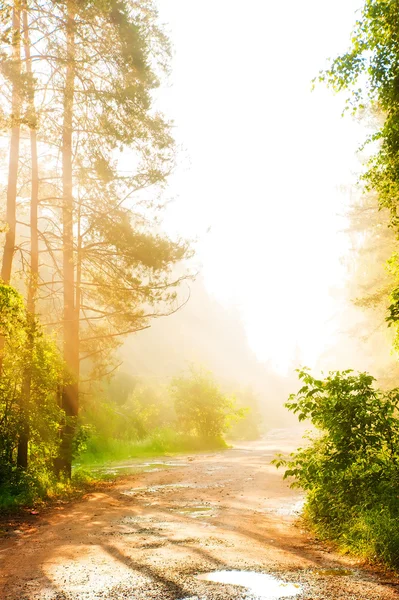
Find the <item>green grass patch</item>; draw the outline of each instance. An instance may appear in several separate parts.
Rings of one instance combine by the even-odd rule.
[[[94,436],[88,440],[85,451],[79,457],[77,462],[81,465],[95,465],[126,460],[132,458],[136,459],[190,452],[197,452],[209,450],[225,449],[229,447],[222,438],[202,438],[194,436],[180,434],[170,429],[165,428],[157,431],[142,440],[125,440],[104,438],[99,436]]]
[[[383,505],[380,499],[380,503],[374,502],[372,507],[356,506],[356,512],[351,506],[346,506],[346,514],[342,513],[338,518],[321,518],[311,501],[305,507],[304,518],[307,525],[321,539],[325,541],[333,541],[342,552],[356,555],[370,563],[383,563],[390,568],[399,569],[399,507],[395,510]]]
[[[60,500],[69,500],[77,498],[104,482],[115,479],[115,473],[100,472],[97,466],[133,459],[142,459],[182,453],[224,449],[228,447],[225,441],[221,438],[211,439],[202,439],[198,437],[179,434],[170,429],[161,429],[142,440],[133,441],[103,438],[99,436],[94,436],[87,440],[85,450],[75,462],[71,481],[56,479],[55,475],[45,470],[32,470],[26,473],[20,473],[14,472],[7,482],[0,486],[0,512],[14,512],[24,508],[38,507]]]

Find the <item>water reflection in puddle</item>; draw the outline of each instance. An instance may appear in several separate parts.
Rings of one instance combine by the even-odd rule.
[[[182,467],[187,467],[189,463],[177,461],[159,461],[157,462],[138,462],[118,464],[112,464],[96,467],[98,468],[93,468],[93,472],[111,475],[128,475],[137,472],[143,473],[152,472],[157,472],[171,468]]]
[[[201,487],[208,487],[206,486],[200,486],[195,484],[185,483],[176,483],[174,484],[163,484],[151,486],[143,486],[134,488],[120,492],[124,495],[132,495],[146,493],[155,493],[161,491],[171,491],[182,488],[187,489],[198,489]]]
[[[302,499],[293,504],[287,504],[279,507],[265,508],[262,512],[271,514],[275,514],[281,516],[296,516],[300,514],[303,510],[305,502],[304,499]]]
[[[196,506],[187,507],[172,508],[176,512],[184,515],[186,514],[192,517],[197,518],[207,516],[214,516],[211,511],[214,511],[214,507]]]
[[[270,575],[255,572],[241,571],[220,571],[218,572],[207,573],[198,576],[199,579],[211,582],[234,585],[246,588],[250,595],[249,597],[258,600],[276,600],[298,596],[302,593],[302,588],[298,584],[287,583]]]

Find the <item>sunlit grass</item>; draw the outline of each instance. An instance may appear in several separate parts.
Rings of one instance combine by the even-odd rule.
[[[124,440],[101,437],[92,437],[88,442],[86,451],[82,453],[77,462],[81,465],[95,465],[126,460],[132,458],[139,458],[154,457],[169,454],[200,451],[214,449],[222,449],[228,447],[225,441],[221,438],[216,438],[206,439],[195,436],[180,434],[168,428],[164,428],[154,432],[143,440]]]
[[[0,510],[11,512],[26,507],[38,506],[60,500],[65,501],[79,497],[84,493],[106,481],[115,479],[115,473],[100,472],[98,466],[131,459],[142,459],[189,452],[198,452],[208,450],[224,449],[228,447],[225,441],[221,438],[204,439],[194,436],[180,434],[167,427],[156,431],[143,440],[124,440],[101,437],[93,437],[88,440],[86,449],[75,461],[71,481],[65,480],[57,480],[55,475],[46,470],[35,470],[21,475],[0,488]]]
[[[29,472],[0,487],[0,511],[5,512],[12,512],[20,510],[22,508],[29,508],[41,506],[61,500],[65,501],[80,497],[84,493],[98,484],[103,480],[110,479],[106,474],[94,476],[89,469],[79,468],[74,471],[71,481],[59,480],[51,473],[44,471]]]

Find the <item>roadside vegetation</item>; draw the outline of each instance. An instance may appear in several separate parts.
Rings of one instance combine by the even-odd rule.
[[[5,347],[0,392],[0,509],[11,509],[73,496],[86,490],[108,476],[99,472],[96,465],[135,458],[228,448],[225,438],[234,424],[243,421],[237,437],[253,438],[252,408],[242,408],[245,396],[241,395],[240,408],[233,396],[222,392],[213,375],[204,369],[192,367],[166,384],[151,385],[126,375],[117,375],[83,402],[73,438],[72,473],[71,478],[59,473],[57,466],[65,417],[59,402],[60,381],[65,372],[55,341],[44,334],[36,322],[33,328],[21,296],[13,287],[0,285],[1,317],[1,330]],[[28,463],[26,467],[19,466],[18,441],[23,434],[29,438]],[[25,397],[27,371],[31,377],[29,403]],[[256,406],[256,398],[251,394],[248,402]]]
[[[286,467],[285,476],[294,478],[293,484],[307,491],[305,517],[320,537],[336,542],[342,550],[352,552],[371,561],[381,561],[391,567],[399,568],[399,372],[396,366],[377,381],[367,373],[355,373],[351,371],[331,372],[326,378],[317,379],[304,369],[298,373],[304,385],[297,394],[290,397],[287,408],[303,420],[310,421],[319,433],[310,437],[306,446],[296,452],[287,460],[281,457],[274,463]],[[352,301],[367,311],[371,331],[380,331],[385,319],[396,358],[399,346],[399,255],[398,250],[399,222],[398,218],[399,186],[399,36],[399,14],[397,0],[365,0],[357,18],[349,50],[333,60],[328,70],[320,74],[319,79],[335,91],[347,94],[346,110],[366,122],[371,132],[363,147],[365,167],[359,183],[360,197],[348,216],[352,235],[357,240],[351,284]],[[374,355],[378,354],[378,345],[374,345]]]
[[[238,408],[236,398],[223,392],[212,374],[204,369],[193,367],[173,379],[171,383],[154,385],[144,383],[131,378],[122,377],[125,389],[121,390],[121,381],[115,378],[100,406],[96,402],[82,411],[82,439],[82,447],[78,462],[87,465],[125,459],[132,457],[157,456],[171,453],[221,449],[227,448],[226,437],[231,431],[233,425],[240,421],[251,423],[251,408]],[[119,396],[113,393],[119,387]]]
[[[297,394],[290,397],[287,408],[298,416],[300,421],[310,421],[317,432],[309,435],[306,445],[294,452],[288,460],[281,457],[274,461],[276,465],[285,467],[285,477],[295,478],[292,484],[306,491],[305,518],[320,538],[335,541],[343,551],[350,551],[370,561],[381,560],[391,567],[399,567],[399,421],[398,417],[399,401],[399,389],[388,391],[379,390],[373,377],[365,373],[356,374],[350,371],[332,372],[324,379],[314,379],[307,370],[301,370],[298,375],[304,384]]]

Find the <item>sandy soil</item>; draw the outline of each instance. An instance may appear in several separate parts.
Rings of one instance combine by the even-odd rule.
[[[270,462],[277,451],[287,452],[298,444],[297,432],[273,431],[264,441],[248,444],[223,452],[162,459],[148,464],[134,462],[130,464],[131,474],[120,479],[115,486],[100,492],[88,494],[82,501],[58,507],[16,525],[17,529],[3,530],[0,540],[0,600],[62,600],[127,599],[220,600],[250,598],[272,598],[265,589],[260,596],[249,595],[245,588],[206,581],[196,577],[201,573],[225,570],[241,570],[265,573],[300,586],[301,594],[295,597],[307,600],[388,600],[399,597],[399,579],[363,568],[355,560],[340,556],[314,540],[296,523],[301,494],[290,489]]]

